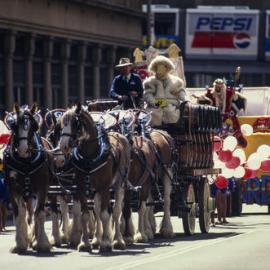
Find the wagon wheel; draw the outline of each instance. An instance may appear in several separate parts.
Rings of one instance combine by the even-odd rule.
[[[207,179],[204,178],[200,180],[198,193],[199,213],[199,221],[200,229],[202,233],[208,233],[210,228],[210,221],[211,213],[214,209],[213,199],[211,198],[210,197],[210,190],[209,185]]]
[[[182,213],[182,219],[184,231],[186,235],[193,235],[195,230],[196,214],[196,210],[195,195],[194,190],[192,182],[191,184],[187,185],[184,196],[184,200],[186,203],[188,208],[190,208],[190,210],[184,210]]]

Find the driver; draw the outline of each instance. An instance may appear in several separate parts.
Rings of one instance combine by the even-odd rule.
[[[127,109],[141,107],[143,103],[142,96],[143,98],[143,88],[141,80],[139,76],[131,72],[132,64],[128,58],[120,58],[119,63],[116,67],[120,71],[120,75],[116,76],[113,81],[110,91],[110,97],[118,101],[118,105],[123,105],[123,109]]]

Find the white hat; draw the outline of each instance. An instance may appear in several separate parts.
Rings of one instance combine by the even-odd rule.
[[[133,64],[131,63],[129,58],[120,58],[119,63],[119,64],[114,67],[118,68],[123,67],[125,66],[129,66]]]

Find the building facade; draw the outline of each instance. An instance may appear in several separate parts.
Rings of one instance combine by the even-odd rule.
[[[36,102],[43,108],[65,107],[77,101],[83,102],[88,98],[94,98],[107,97],[110,85],[115,71],[114,66],[120,57],[130,57],[133,49],[141,45],[141,23],[144,17],[141,11],[142,1],[109,0],[19,0],[1,0],[0,5],[0,105],[2,110],[10,110],[15,102],[22,104],[30,104]]]
[[[168,5],[172,8],[179,8],[179,24],[177,28],[179,29],[179,44],[182,50],[184,58],[185,73],[188,87],[203,87],[212,83],[215,78],[222,77],[230,78],[237,66],[241,66],[242,70],[241,77],[241,83],[247,86],[263,86],[270,85],[270,29],[266,19],[269,18],[270,1],[266,0],[207,0],[183,0],[179,1],[175,0],[151,0],[152,4],[157,5]],[[256,34],[256,47],[257,45],[256,56],[252,59],[234,55],[223,57],[217,56],[215,60],[212,53],[204,54],[196,56],[192,55],[187,49],[188,38],[193,38],[187,31],[194,22],[187,16],[188,10],[186,9],[197,8],[200,6],[214,6],[224,6],[222,9],[216,8],[215,10],[220,9],[216,14],[215,11],[208,13],[208,17],[215,16],[220,13],[227,15],[234,12],[228,8],[227,11],[225,6],[235,6],[237,10],[241,10],[241,5],[244,10],[258,10],[258,26]],[[244,43],[246,37],[242,35],[242,43]],[[212,25],[212,27],[217,29],[219,25]],[[211,42],[215,43],[214,37]],[[216,50],[216,48],[211,47],[211,49]],[[216,34],[212,31],[213,36]],[[145,5],[148,1],[144,1]]]

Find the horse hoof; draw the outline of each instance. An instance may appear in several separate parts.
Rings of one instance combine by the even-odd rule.
[[[77,248],[79,252],[86,252],[91,253],[92,250],[90,245],[86,245],[83,243],[82,243],[77,247],[79,248]]]
[[[36,249],[37,253],[49,253],[51,251],[51,247],[37,247]]]
[[[119,241],[115,240],[113,243],[113,248],[119,250],[125,250],[126,249],[126,245],[123,241]]]
[[[62,235],[61,238],[61,243],[64,244],[68,244],[68,237],[67,237],[64,235]]]
[[[124,237],[124,239],[126,246],[129,246],[133,244],[134,242],[134,238],[131,236],[127,237]]]
[[[175,235],[172,230],[161,229],[160,232],[161,237],[166,238],[173,238]]]
[[[72,249],[77,249],[78,246],[79,245],[74,242],[70,242],[69,244],[69,248]]]
[[[148,242],[148,239],[146,235],[139,233],[138,232],[135,236],[135,242],[144,243]]]
[[[10,253],[15,254],[25,254],[27,250],[27,248],[19,247],[16,246],[10,249]]]
[[[99,249],[100,244],[96,238],[93,239],[91,245],[92,243],[92,248],[95,249]]]
[[[61,247],[61,241],[59,240],[60,241],[56,241],[53,237],[50,241],[51,246],[60,247]]]
[[[102,246],[104,247],[100,246],[99,251],[99,253],[108,253],[112,252],[112,247],[110,246]]]

